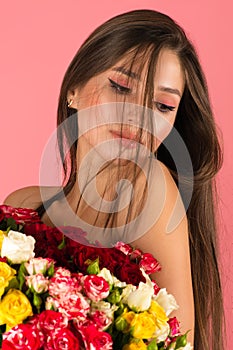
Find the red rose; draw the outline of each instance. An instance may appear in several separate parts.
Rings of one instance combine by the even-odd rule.
[[[3,220],[11,217],[14,209],[13,207],[5,205],[1,205],[0,208],[0,221],[2,221]]]
[[[127,283],[128,284],[132,284],[137,286],[141,281],[144,282],[146,282],[145,277],[143,276],[141,271],[138,265],[132,262],[128,262],[130,263],[126,263],[123,267],[121,266],[119,266],[119,268],[115,270],[115,276],[122,281]]]
[[[44,350],[64,350],[68,349],[77,350],[82,349],[80,348],[79,339],[67,328],[57,329],[55,328],[48,336],[45,344],[44,345]]]
[[[141,258],[140,263],[139,261],[139,266],[144,269],[147,274],[151,274],[161,270],[161,266],[158,261],[154,258],[152,254],[148,253],[144,253]]]
[[[90,244],[87,238],[86,239],[87,233],[80,228],[76,227],[68,226],[60,227],[59,228],[64,235],[68,238],[67,243],[67,244],[69,247],[70,248],[74,247],[74,249],[77,245],[77,243],[83,244],[84,245],[89,246]]]
[[[74,253],[73,259],[75,264],[77,268],[80,272],[86,273],[86,272],[88,265],[87,260],[95,261],[99,256],[100,265],[101,267],[102,261],[104,261],[102,254],[104,249],[101,249],[93,247],[82,245],[77,243],[77,248]]]
[[[3,206],[0,206],[0,224],[2,220],[3,221],[5,218],[4,210],[1,208]]]
[[[35,247],[34,252],[35,250],[35,255],[41,257],[46,257],[46,251],[48,247],[48,243],[46,237],[46,233],[48,229],[52,230],[48,226],[42,223],[35,223],[33,224],[29,224],[24,226],[24,233],[33,237],[36,241]]]
[[[116,248],[105,248],[104,250],[103,248],[104,256],[103,262],[102,266],[100,263],[100,266],[101,268],[105,267],[110,270],[114,275],[115,273],[115,271],[129,263],[130,263],[130,259],[128,255],[126,255],[121,251]]]
[[[94,275],[88,275],[83,278],[84,289],[88,297],[93,301],[97,302],[105,298],[109,295],[109,285],[107,281],[102,277]]]
[[[51,229],[47,228],[46,233],[46,238],[49,245],[52,245],[58,247],[63,241],[64,235],[62,231],[59,228],[55,227]]]
[[[85,344],[85,349],[88,350],[94,350],[92,349],[99,350],[112,350],[113,346],[112,338],[111,337],[109,333],[98,331],[95,326],[91,325],[86,327],[82,327],[79,329]]]
[[[11,350],[15,349],[22,350],[35,350],[40,349],[43,344],[41,342],[41,338],[38,331],[36,329],[32,324],[21,324],[14,327],[8,332],[3,334],[2,350]]]

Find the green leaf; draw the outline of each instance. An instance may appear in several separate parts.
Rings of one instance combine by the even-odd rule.
[[[49,267],[47,271],[47,275],[50,277],[53,277],[54,273],[54,264],[52,263],[50,267]]]
[[[109,295],[107,298],[107,301],[111,303],[112,304],[116,304],[120,302],[121,298],[121,294],[118,288],[115,288]]]
[[[126,320],[121,316],[119,316],[115,321],[115,326],[118,331],[123,331],[127,328],[128,324]]]
[[[124,304],[122,303],[120,303],[118,308],[115,312],[116,317],[117,316],[120,316],[123,312],[125,308]]]
[[[158,347],[156,339],[152,340],[149,344],[148,343],[147,350],[158,350]]]
[[[40,312],[40,306],[41,308],[42,301],[41,297],[36,293],[34,293],[33,296],[33,304],[37,309],[38,315]]]
[[[62,240],[62,241],[58,246],[57,248],[60,250],[63,250],[61,249],[65,248],[66,243],[65,240],[65,235],[63,235]]]
[[[17,231],[18,227],[18,226],[13,218],[8,218],[7,221],[7,229],[8,227],[7,231],[9,232],[9,230],[12,230]]]
[[[87,273],[89,274],[93,274],[97,275],[100,271],[99,264],[99,258],[97,258],[97,259],[93,261],[89,260],[85,261],[90,265],[87,268]]]
[[[178,337],[177,337],[175,350],[183,347],[187,344],[187,333],[183,335]]]
[[[27,270],[26,269],[24,263],[22,263],[19,268],[18,274],[19,288],[21,290],[22,290],[24,282],[25,282],[25,275],[27,274]]]
[[[8,290],[13,288],[14,289],[19,289],[19,283],[17,277],[13,277],[9,282],[9,284],[5,289],[4,293],[6,293]]]

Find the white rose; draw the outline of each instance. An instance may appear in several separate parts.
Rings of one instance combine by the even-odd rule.
[[[170,328],[167,322],[166,324],[164,324],[161,328],[157,327],[154,335],[156,338],[158,343],[159,342],[165,341],[165,340],[169,334],[170,330]]]
[[[169,316],[171,312],[178,309],[179,307],[173,295],[167,293],[166,288],[162,288],[158,293],[153,299],[164,309],[167,316]]]
[[[26,236],[26,235],[19,232],[10,230],[8,234],[8,236],[4,237],[2,245],[1,253],[1,257],[6,257],[14,264],[19,264],[30,259],[34,257],[35,253],[33,252],[35,243],[35,239],[31,236]]]
[[[149,285],[145,283],[141,282],[140,281],[138,288],[130,293],[128,296],[127,301],[128,306],[133,310],[138,312],[148,310],[151,304],[152,297],[154,293],[154,288]]]
[[[118,308],[118,306],[116,305],[112,305],[108,302],[102,300],[97,302],[92,302],[91,305],[91,312],[100,311],[105,313],[108,318],[112,319],[114,318],[114,313]]]
[[[98,276],[102,277],[108,282],[110,286],[113,286],[122,288],[126,286],[126,283],[119,280],[114,276],[111,273],[107,268],[103,268],[98,275]]]
[[[130,294],[131,293],[136,290],[136,286],[132,285],[133,284],[128,284],[122,291],[121,297],[122,299],[122,303],[127,304],[128,297]]]

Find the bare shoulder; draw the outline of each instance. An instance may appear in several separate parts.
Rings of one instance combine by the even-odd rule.
[[[153,164],[152,177],[148,199],[148,203],[146,212],[146,216],[142,222],[140,229],[141,234],[132,243],[138,247],[145,251],[150,251],[163,260],[165,252],[170,251],[172,257],[175,252],[179,250],[188,252],[188,222],[185,208],[178,188],[168,168],[162,163],[157,161]]]
[[[154,180],[151,187],[150,198],[149,215],[147,219],[144,223],[148,221],[152,215],[156,212],[155,220],[149,229],[135,241],[131,242],[135,248],[138,248],[155,256],[162,266],[162,270],[155,274],[154,278],[160,287],[164,287],[175,296],[177,302],[180,307],[175,314],[169,317],[177,316],[183,326],[183,330],[192,329],[189,339],[192,343],[194,324],[194,303],[192,287],[189,241],[188,222],[185,209],[177,186],[171,174],[164,164],[157,162],[152,170]]]
[[[41,200],[40,187],[38,186],[29,186],[24,188],[18,189],[15,191],[9,194],[4,201],[4,204],[9,205],[13,207],[22,207],[35,209],[41,204]]]
[[[179,192],[176,184],[169,170],[166,166],[166,165],[161,162],[157,160],[154,164],[155,171],[157,169],[159,169],[160,170],[163,176],[163,180],[165,181],[166,186],[168,186],[168,188],[166,188],[170,191],[166,194],[171,195],[175,195],[179,194]]]
[[[177,211],[182,212],[182,216],[184,216],[185,210],[180,193],[179,189],[172,176],[169,170],[163,163],[159,161],[155,161],[153,164],[152,174],[153,178],[151,187],[152,191],[154,200],[157,201],[159,197],[155,194],[159,194],[160,202],[163,201],[163,206],[161,214],[161,219],[170,217],[176,213],[178,215]]]

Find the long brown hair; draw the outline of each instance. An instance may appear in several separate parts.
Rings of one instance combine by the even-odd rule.
[[[67,97],[68,91],[83,86],[94,76],[110,68],[129,51],[135,49],[139,51],[146,50],[150,53],[145,93],[145,102],[150,100],[146,97],[151,93],[152,79],[156,58],[161,50],[167,48],[175,52],[185,73],[186,83],[174,126],[182,138],[188,150],[192,161],[194,176],[194,184],[192,197],[187,212],[189,228],[192,275],[195,305],[195,349],[202,350],[212,349],[216,350],[223,349],[223,306],[220,279],[217,260],[215,209],[216,198],[214,177],[221,166],[222,158],[208,95],[206,81],[195,50],[191,42],[187,38],[183,30],[176,22],[166,15],[152,10],[137,10],[119,15],[107,21],[93,32],[83,44],[73,59],[65,74],[61,88],[58,109],[58,127],[75,111],[67,107]],[[64,150],[64,143],[71,138],[73,133],[77,126],[71,129],[63,130],[58,136],[59,147],[64,166],[65,182],[64,191],[66,195],[70,193],[76,181],[77,165],[76,161],[77,141],[72,145],[69,151],[69,157],[66,157]],[[173,160],[165,146],[162,143],[157,152],[157,158],[169,168],[175,181],[177,181],[177,171]],[[166,139],[167,143],[172,142],[172,138],[170,134]],[[181,194],[185,198],[185,187]],[[55,198],[54,197],[48,202],[48,206]],[[43,213],[43,204],[40,208]]]

